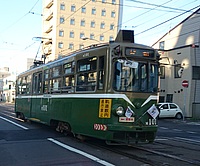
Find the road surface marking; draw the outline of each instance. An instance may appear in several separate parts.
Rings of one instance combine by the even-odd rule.
[[[29,129],[25,127],[14,122],[5,118],[0,116],[0,119],[2,119],[10,123],[15,125],[16,126],[17,126],[25,130],[27,130]]]
[[[90,159],[103,165],[108,166],[116,166],[112,164],[98,158],[94,156],[82,151],[69,146],[58,141],[51,138],[48,138],[48,140],[66,149],[73,152],[77,153]]]
[[[198,140],[191,139],[178,137],[175,137],[176,139],[183,140],[196,143],[200,143],[200,141]]]

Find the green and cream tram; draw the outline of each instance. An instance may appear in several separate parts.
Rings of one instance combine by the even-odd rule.
[[[121,31],[115,41],[107,44],[92,46],[90,48],[77,51],[66,57],[38,66],[20,74],[17,78],[16,89],[16,99],[15,108],[16,116],[21,119],[34,121],[53,126],[58,130],[62,132],[70,132],[75,135],[79,135],[93,137],[105,140],[108,143],[115,143],[132,144],[140,142],[146,143],[153,142],[155,138],[157,130],[157,124],[156,119],[157,115],[157,111],[154,105],[158,99],[158,55],[156,50],[146,46],[133,43],[133,34],[128,31],[125,32]],[[123,41],[123,38],[130,38],[130,40]]]

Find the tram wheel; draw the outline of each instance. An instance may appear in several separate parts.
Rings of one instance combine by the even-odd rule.
[[[67,134],[71,133],[71,128],[69,123],[63,122],[58,122],[58,124],[56,128],[56,131],[63,133],[66,135],[69,135]]]
[[[19,112],[15,114],[17,115],[16,116],[18,119],[25,120],[24,114],[20,112]]]

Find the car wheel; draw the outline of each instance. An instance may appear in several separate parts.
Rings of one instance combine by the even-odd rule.
[[[175,117],[175,118],[180,119],[184,118],[182,117],[184,116],[180,113],[177,113]]]

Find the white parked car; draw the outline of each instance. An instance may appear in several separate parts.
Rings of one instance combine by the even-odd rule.
[[[159,111],[159,118],[165,118],[169,117],[173,118],[182,119],[183,117],[183,113],[179,106],[177,104],[173,103],[158,103],[157,107]]]

